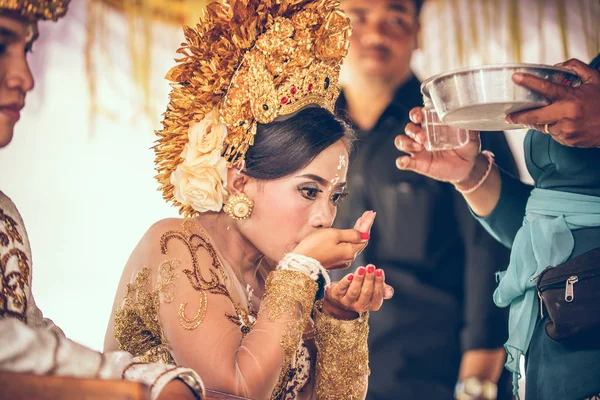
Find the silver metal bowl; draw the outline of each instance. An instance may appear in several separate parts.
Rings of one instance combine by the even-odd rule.
[[[534,75],[558,84],[577,86],[582,82],[572,71],[563,68],[545,65],[527,64],[501,64],[472,67],[443,73],[433,76],[422,83],[421,88],[423,95],[430,98],[440,118],[445,124],[459,128],[482,131],[520,129],[526,127],[522,125],[510,124],[505,121],[506,115],[515,112],[542,107],[551,103],[544,97],[533,91],[515,84],[512,79],[512,75],[516,72],[522,72]]]

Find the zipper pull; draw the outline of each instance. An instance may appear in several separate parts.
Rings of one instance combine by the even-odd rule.
[[[540,304],[539,306],[540,310],[540,316],[543,320],[544,316],[543,310],[544,306],[543,299],[540,291],[537,291],[537,294],[539,298]]]
[[[574,284],[579,281],[578,280],[578,276],[572,276],[567,279],[566,283],[565,296],[565,301],[571,303],[574,299]]]

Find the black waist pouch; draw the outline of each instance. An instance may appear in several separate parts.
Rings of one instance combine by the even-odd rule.
[[[543,317],[545,309],[550,319],[545,328],[546,332],[550,338],[560,343],[585,348],[600,348],[600,249],[596,249],[572,259],[556,267],[550,266],[543,271],[538,278],[537,289],[540,300],[540,311]]]

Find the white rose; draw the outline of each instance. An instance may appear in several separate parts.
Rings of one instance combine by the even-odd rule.
[[[189,165],[208,164],[215,165],[222,154],[224,140],[227,134],[227,130],[224,124],[221,124],[217,119],[218,117],[215,112],[211,112],[206,115],[204,119],[198,123],[192,125],[188,130],[188,143],[182,152],[182,156]]]
[[[227,198],[228,194],[225,188],[225,184],[227,175],[227,165],[225,159],[221,157],[215,165],[202,164],[190,165],[185,161],[172,173],[170,181],[175,186],[174,196],[177,201],[184,205],[189,205],[195,210],[201,213],[209,211],[219,212]]]

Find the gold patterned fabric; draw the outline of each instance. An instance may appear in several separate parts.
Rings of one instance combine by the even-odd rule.
[[[203,341],[202,335],[212,335],[216,332],[206,331],[205,323],[216,323],[221,327],[217,336],[225,335],[237,326],[241,349],[265,349],[261,344],[265,334],[271,339],[273,330],[265,326],[270,325],[284,324],[285,328],[276,346],[284,353],[281,371],[271,398],[285,400],[295,399],[311,378],[311,355],[302,337],[311,315],[314,298],[317,290],[317,283],[304,274],[296,271],[275,271],[270,273],[267,279],[260,313],[255,313],[250,306],[239,304],[232,293],[232,276],[226,269],[220,257],[205,231],[191,219],[182,222],[182,229],[163,232],[156,246],[160,247],[160,254],[168,256],[175,242],[189,253],[189,258],[164,260],[158,267],[144,267],[138,270],[133,280],[126,285],[122,305],[115,311],[114,324],[114,333],[120,349],[130,352],[145,362],[161,361],[175,363],[177,355],[165,332],[161,315],[161,308],[179,302],[179,308],[169,309],[178,314],[175,320],[179,326],[170,325],[171,332],[176,328],[198,335],[196,340]],[[224,297],[231,305],[234,313],[213,314],[212,321],[206,322],[211,312],[210,305],[215,304]],[[188,303],[178,300],[184,286],[191,286],[198,302]],[[253,338],[253,328],[260,318],[265,322]],[[215,369],[228,364],[226,360],[221,360]],[[239,349],[232,349],[231,353],[234,357]],[[182,347],[193,346],[189,341]],[[209,254],[208,258],[202,258],[201,254]],[[190,265],[182,260],[191,260]],[[211,265],[205,265],[208,259]]]
[[[4,10],[16,12],[29,19],[36,20],[53,20],[55,21],[66,14],[70,0],[0,0],[0,10]]]
[[[305,274],[297,271],[274,271],[270,273],[265,286],[264,308],[267,312],[269,320],[273,321],[278,320],[286,313],[291,313],[293,318],[289,323],[280,342],[284,352],[283,365],[276,388],[271,399],[293,399],[297,392],[306,382],[296,378],[297,369],[295,367],[294,357],[302,346],[302,336],[307,327],[311,313],[314,299],[318,288],[317,283]],[[296,303],[300,305],[300,318],[295,318],[294,313]],[[289,385],[290,381],[297,381],[296,385]]]
[[[346,321],[338,320],[321,312],[318,302],[314,311],[316,341],[319,357],[317,357],[315,390],[318,400],[325,400],[361,399],[366,395],[367,387],[367,378],[370,373],[368,365],[368,347],[367,342],[369,329],[368,322],[369,312],[363,313],[358,319]]]
[[[29,245],[22,221],[16,209],[10,200],[0,191],[0,318],[7,317],[14,317],[26,323],[28,322],[28,301],[30,297],[30,286],[31,274]]]

